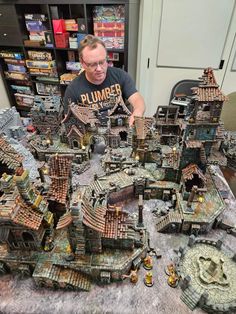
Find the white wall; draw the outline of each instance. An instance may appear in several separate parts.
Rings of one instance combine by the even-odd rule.
[[[231,62],[235,62],[235,56],[236,44],[234,40],[236,27],[236,0],[177,0],[141,0],[140,9],[139,40],[138,46],[137,77],[136,81],[138,89],[144,97],[147,107],[145,116],[150,116],[155,113],[157,105],[161,105],[168,104],[171,90],[174,85],[179,81],[185,79],[197,79],[201,76],[205,67],[210,66],[214,68],[215,77],[223,92],[227,94],[236,90],[236,71],[232,72]],[[225,61],[223,69],[219,69],[219,64],[223,58]]]
[[[0,109],[8,108],[10,107],[10,103],[6,92],[4,84],[2,78],[1,74],[0,77]]]

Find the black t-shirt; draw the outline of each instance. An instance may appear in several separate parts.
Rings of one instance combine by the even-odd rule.
[[[92,84],[86,79],[85,72],[82,72],[78,77],[73,80],[67,88],[65,93],[64,100],[64,108],[65,114],[68,109],[68,105],[72,102],[86,106],[91,106],[95,109],[100,109],[104,108],[109,107],[109,99],[112,97],[116,97],[122,94],[123,100],[127,99],[137,91],[134,82],[127,72],[126,72],[121,69],[113,67],[108,67],[106,77],[102,84],[98,85]]]

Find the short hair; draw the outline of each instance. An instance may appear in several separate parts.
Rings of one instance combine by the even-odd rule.
[[[97,37],[93,35],[87,35],[84,39],[80,41],[80,44],[78,49],[79,57],[80,58],[82,57],[82,53],[85,47],[90,47],[88,48],[93,49],[97,48],[98,44],[102,45],[106,50],[105,44],[102,40]]]

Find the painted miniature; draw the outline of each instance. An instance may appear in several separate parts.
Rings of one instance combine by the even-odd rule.
[[[151,270],[153,267],[153,261],[151,256],[149,255],[148,255],[144,258],[143,263],[143,267],[147,270]]]
[[[144,282],[147,287],[151,287],[155,284],[154,283],[152,272],[148,271],[145,276],[144,281]]]
[[[135,270],[131,270],[129,275],[122,275],[122,279],[126,278],[130,278],[130,282],[134,284],[136,284],[138,281],[138,269],[133,269]]]
[[[172,263],[168,265],[167,266],[165,270],[165,271],[168,276],[167,282],[169,286],[173,287],[173,288],[177,287],[179,280],[179,276],[177,275],[175,265]]]

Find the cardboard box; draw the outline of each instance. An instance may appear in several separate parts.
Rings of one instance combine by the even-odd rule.
[[[111,61],[119,61],[119,53],[112,52],[108,52],[108,59]]]
[[[66,19],[65,21],[65,25],[66,31],[78,31],[78,24],[77,24],[75,19]]]
[[[21,60],[6,58],[4,58],[5,63],[9,64],[18,65],[24,66],[25,64],[25,60]]]
[[[24,57],[23,53],[19,52],[10,52],[6,51],[2,50],[4,51],[0,51],[0,57],[5,58],[9,58],[13,59],[20,60],[24,59]]]
[[[26,21],[26,27],[29,32],[33,31],[34,32],[39,32],[47,30],[46,26],[44,25],[42,21]]]
[[[94,31],[124,31],[125,29],[125,24],[121,22],[94,22]]]
[[[51,47],[53,47],[53,33],[51,31],[47,31],[44,33],[45,37],[45,42],[46,46]]]
[[[17,105],[29,107],[32,107],[34,102],[34,96],[25,94],[17,93],[14,94],[16,101]]]
[[[7,63],[8,69],[8,71],[13,72],[15,71],[16,72],[26,73],[27,68],[26,70],[25,66],[18,65],[8,64]]]
[[[76,71],[80,71],[82,67],[80,62],[75,62],[67,61],[66,64],[66,68],[67,70]]]
[[[29,72],[31,75],[35,75],[51,77],[57,77],[57,72],[56,68],[49,69],[35,68],[28,68]]]
[[[56,67],[56,63],[55,60],[49,61],[35,60],[31,60],[27,59],[26,62],[26,66],[29,68],[35,68],[46,69],[50,69]]]
[[[78,76],[77,74],[69,73],[65,73],[61,75],[60,78],[60,84],[64,84],[66,85],[70,84],[70,82]]]
[[[27,73],[16,72],[12,72],[4,71],[4,73],[6,77],[7,78],[17,80],[28,80],[29,78],[27,74]]]
[[[25,15],[25,20],[34,21],[46,21],[47,19],[46,15],[42,14],[25,14],[24,17]]]
[[[43,32],[43,34],[42,36],[40,31],[39,33],[33,32],[33,35],[32,33],[31,35],[32,31],[29,36],[29,39],[33,41],[44,41],[45,43],[45,37]]]
[[[11,85],[11,88],[18,93],[30,95],[33,94],[31,87],[22,85]]]
[[[107,49],[120,49],[120,50],[124,49],[124,37],[97,37],[99,38],[104,42]]]
[[[53,30],[54,34],[62,34],[66,32],[65,21],[64,19],[57,19],[59,20],[55,20],[51,21],[53,22]]]
[[[44,41],[41,40],[41,41],[24,40],[24,45],[26,46],[35,47],[39,47],[44,46]]]
[[[52,61],[52,56],[51,52],[43,51],[39,51],[29,50],[28,53],[28,58],[32,60],[45,61]]]
[[[78,47],[78,42],[77,41],[75,42],[70,42],[69,40],[69,48],[73,49],[77,49]]]
[[[36,85],[37,93],[41,95],[61,95],[60,88],[58,85],[52,84],[38,83],[37,81]]]
[[[124,31],[94,31],[94,35],[98,37],[124,37]]]
[[[123,5],[111,5],[107,6],[99,5],[100,6],[95,6],[93,12],[93,17],[94,21],[100,21],[111,22],[115,21],[124,22],[125,18],[125,6]]]
[[[82,33],[77,33],[77,41],[79,46],[81,41],[82,40],[86,37],[86,34]]]

